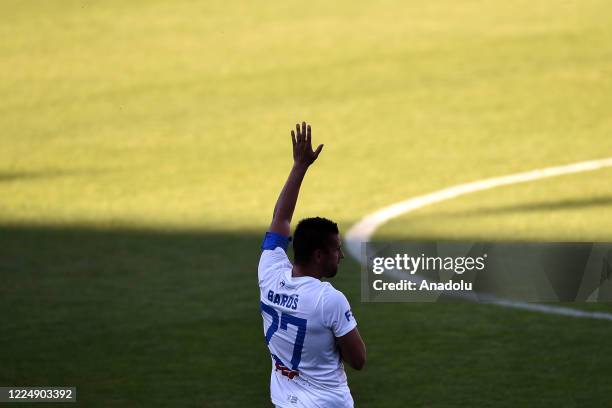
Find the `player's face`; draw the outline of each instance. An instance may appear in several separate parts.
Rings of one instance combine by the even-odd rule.
[[[344,258],[344,255],[341,246],[341,241],[339,235],[332,235],[330,239],[329,245],[326,251],[324,251],[323,264],[324,270],[323,272],[325,277],[334,277],[337,273],[340,260]]]

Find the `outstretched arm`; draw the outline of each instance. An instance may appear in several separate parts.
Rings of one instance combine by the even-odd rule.
[[[295,208],[301,184],[308,168],[318,157],[324,145],[319,145],[315,151],[313,151],[311,141],[311,127],[302,121],[301,129],[299,124],[296,124],[296,130],[291,132],[293,148],[293,155],[294,163],[287,180],[279,196],[274,209],[272,222],[270,227],[270,231],[288,237],[290,236],[290,224]]]

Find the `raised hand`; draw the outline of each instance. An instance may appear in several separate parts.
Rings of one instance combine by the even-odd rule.
[[[311,126],[306,124],[306,122],[302,122],[301,129],[299,124],[296,124],[296,131],[291,131],[293,147],[293,153],[294,163],[309,166],[317,159],[323,147],[323,144],[319,145],[315,151],[313,151],[311,141]]]

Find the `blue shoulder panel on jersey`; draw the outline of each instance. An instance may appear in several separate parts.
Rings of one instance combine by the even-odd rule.
[[[280,246],[283,250],[287,251],[288,245],[290,238],[277,233],[268,231],[265,235],[262,245],[262,250],[272,250]]]

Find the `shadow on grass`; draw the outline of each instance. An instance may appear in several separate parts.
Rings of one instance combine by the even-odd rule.
[[[175,231],[94,228],[86,226],[65,227],[0,225],[0,306],[3,334],[0,338],[0,386],[76,386],[78,402],[85,407],[142,406],[269,407],[270,358],[263,340],[256,272],[263,232]],[[409,401],[417,406],[457,406],[456,401],[470,401],[479,406],[506,406],[498,395],[506,395],[522,406],[536,400],[548,406],[559,406],[570,397],[581,406],[602,406],[612,391],[610,384],[592,380],[606,376],[612,359],[601,352],[612,332],[612,326],[606,323],[531,314],[474,304],[360,304],[359,299],[359,267],[348,259],[332,283],[347,294],[368,348],[368,363],[363,373],[349,372],[349,379],[358,407],[404,406]],[[410,386],[397,388],[397,380]],[[519,398],[516,389],[525,390]]]
[[[96,169],[81,169],[72,171],[64,170],[59,170],[45,169],[47,170],[33,171],[14,171],[16,172],[4,171],[0,171],[0,183],[4,183],[41,180],[54,178],[76,176],[90,175],[94,176],[108,172],[106,170]]]
[[[268,400],[269,358],[265,347],[258,306],[257,265],[263,233],[181,232],[125,229],[107,230],[83,226],[65,227],[2,225],[0,229],[0,308],[3,318],[3,334],[0,338],[0,384],[21,386],[75,385],[78,389],[78,400],[85,406],[161,406],[172,400],[175,406],[265,406]],[[235,376],[248,377],[250,386],[236,394]]]
[[[3,334],[0,338],[0,385],[31,386],[73,385],[77,387],[78,402],[88,407],[129,406],[167,406],[170,399],[175,406],[267,406],[269,401],[269,355],[263,339],[257,282],[257,268],[263,231],[222,232],[218,231],[172,231],[120,228],[106,229],[89,226],[64,227],[27,225],[0,225],[0,306]],[[351,285],[352,297],[357,302],[358,279],[340,278],[344,266],[333,284]],[[238,393],[236,380],[242,384]]]

